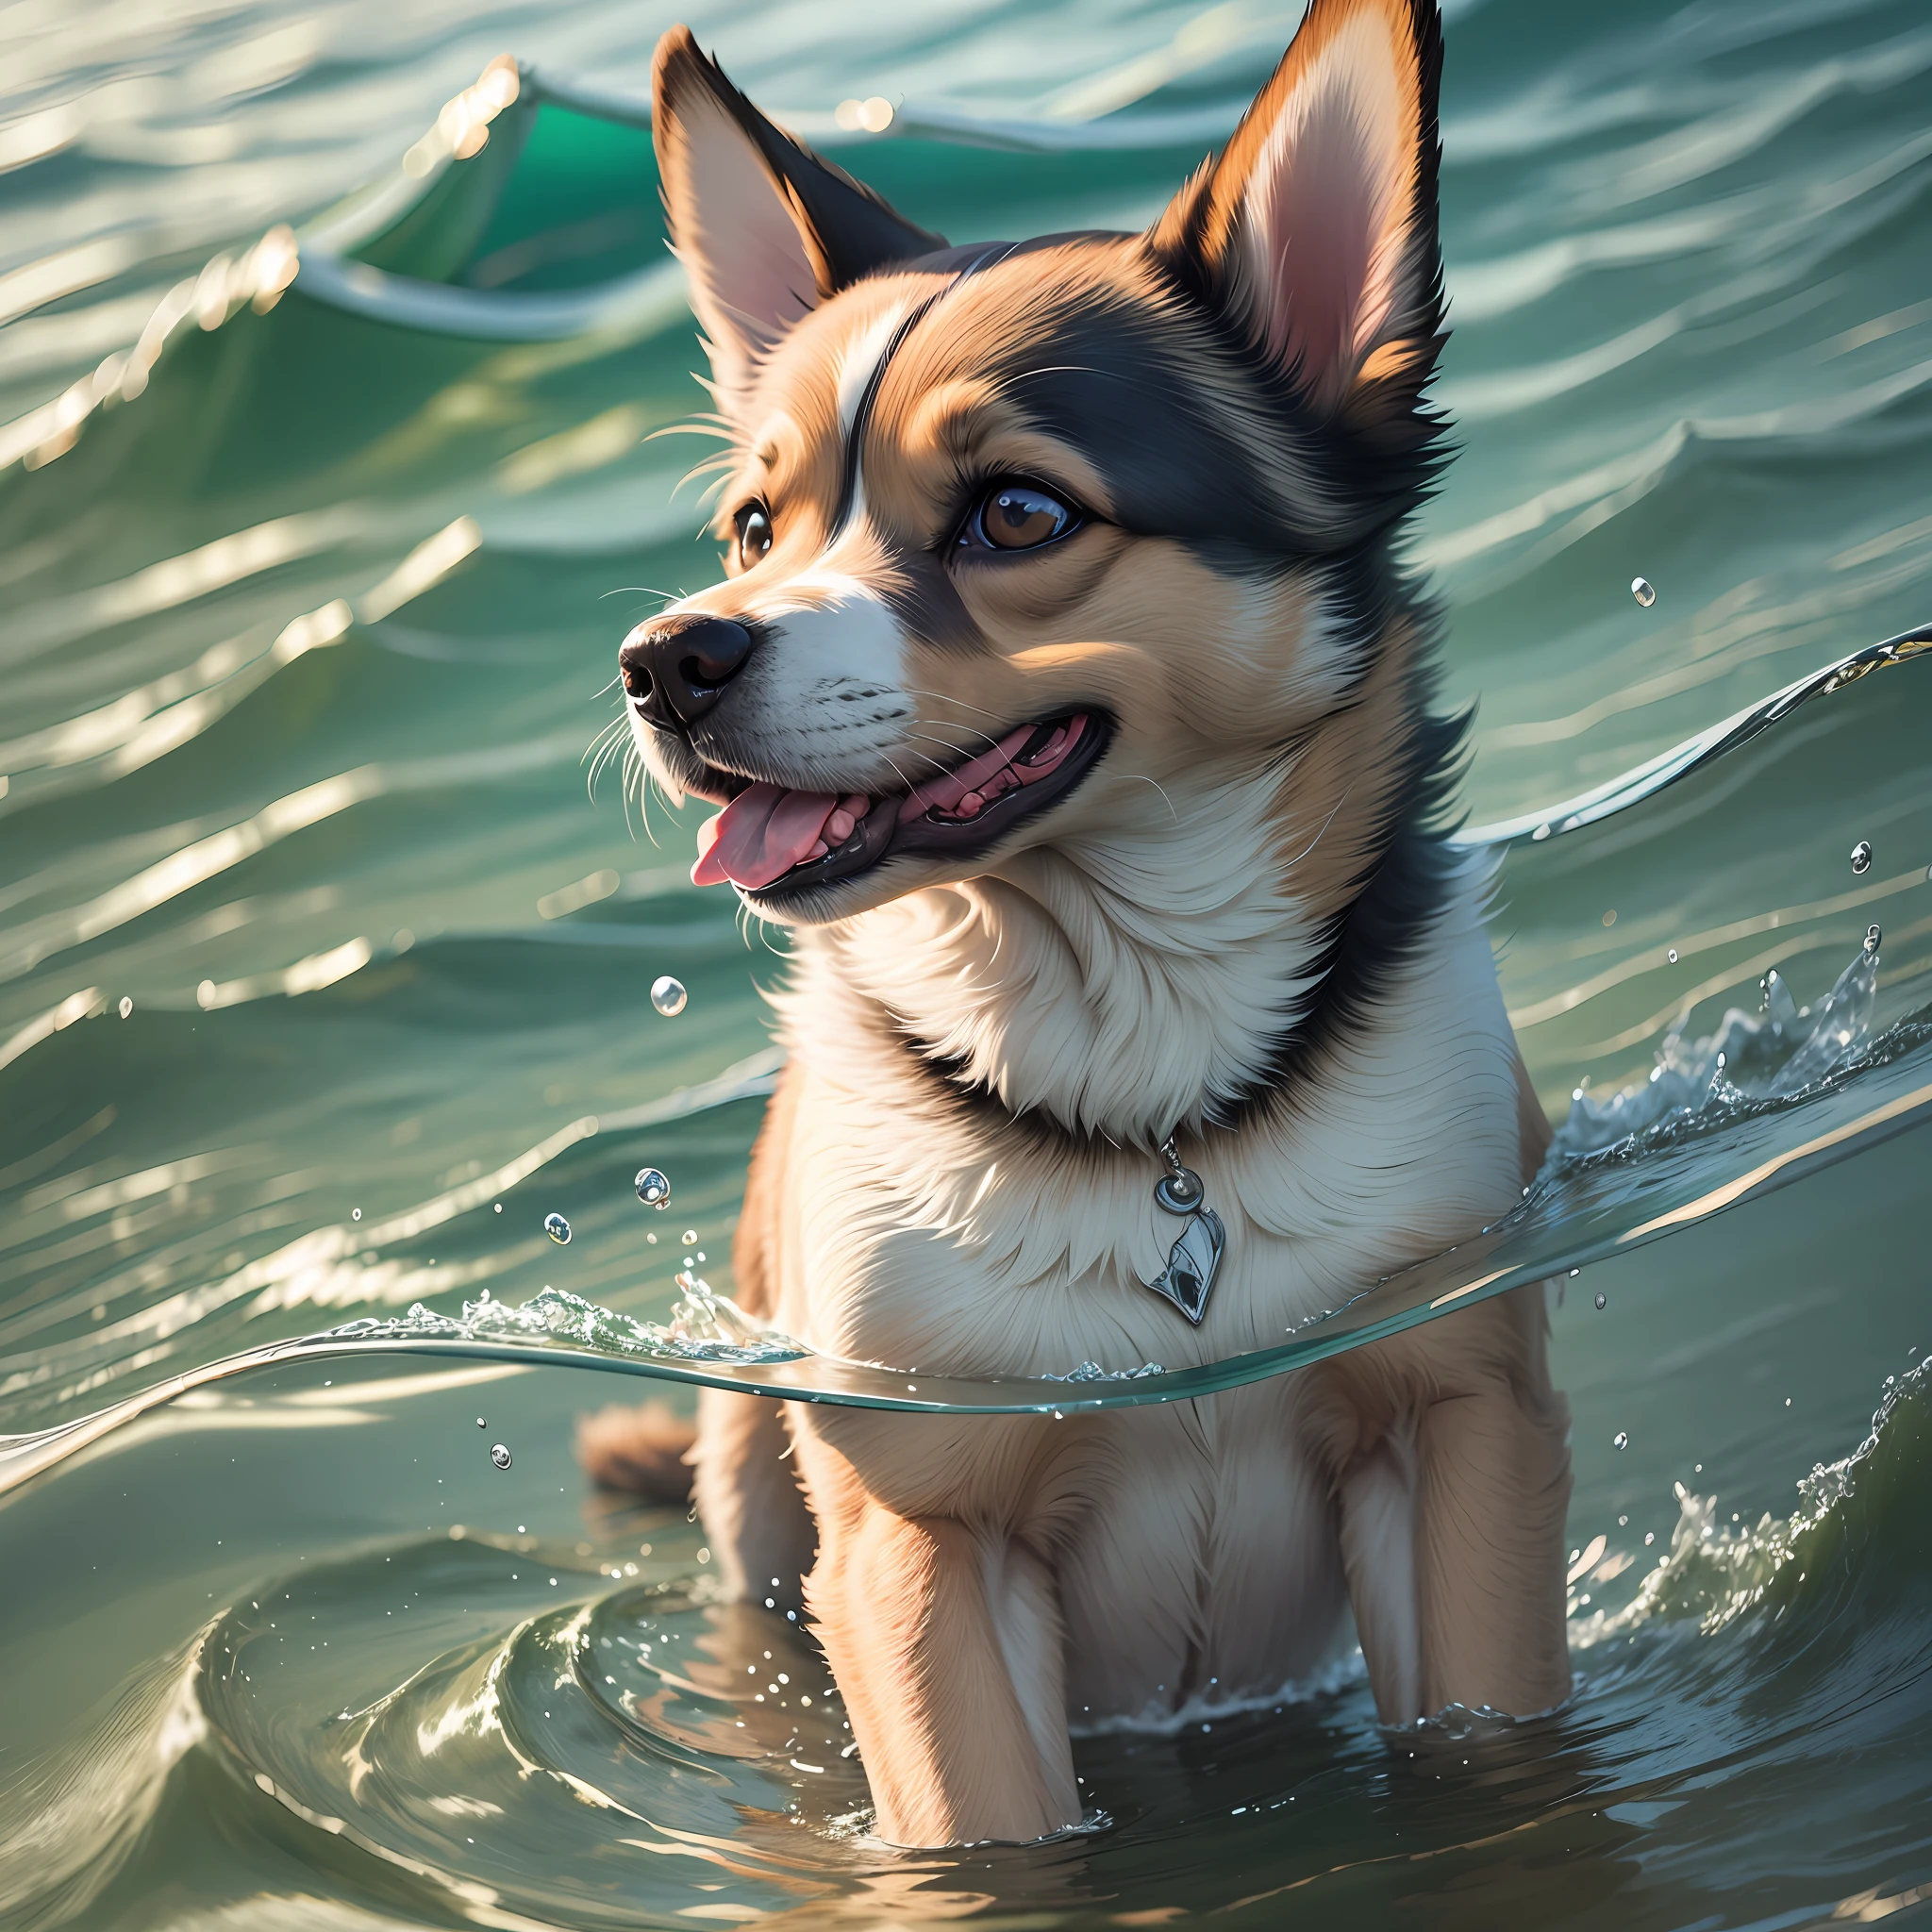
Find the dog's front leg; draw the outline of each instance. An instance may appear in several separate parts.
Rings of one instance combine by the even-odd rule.
[[[1551,1708],[1569,1695],[1571,1677],[1566,1634],[1563,1536],[1570,1488],[1567,1404],[1548,1387],[1497,1374],[1424,1407],[1417,1430],[1416,1576],[1421,1629],[1422,1707],[1431,1713],[1454,1703],[1525,1716]]]
[[[822,1525],[820,1557],[807,1587],[807,1601],[843,1699],[870,1781],[880,1836],[893,1844],[925,1847],[994,1840],[1024,1841],[1078,1823],[1081,1812],[1064,1709],[1062,1641],[1052,1578],[1040,1557],[1016,1541],[944,1518],[908,1519],[867,1499]]]

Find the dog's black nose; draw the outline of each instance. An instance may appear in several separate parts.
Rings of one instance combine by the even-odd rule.
[[[662,728],[685,732],[718,703],[724,686],[741,670],[752,653],[754,639],[745,625],[703,613],[682,613],[646,621],[631,632],[620,648],[621,677],[630,700],[643,717]]]

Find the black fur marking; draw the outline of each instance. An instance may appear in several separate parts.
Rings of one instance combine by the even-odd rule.
[[[941,297],[943,290],[922,302],[902,319],[871,372],[854,414],[843,455],[840,496],[830,526],[832,541],[847,526],[857,498],[862,445],[875,408],[878,392],[888,367],[913,329]]]

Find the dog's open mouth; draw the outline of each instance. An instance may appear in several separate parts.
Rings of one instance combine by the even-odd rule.
[[[1097,760],[1109,735],[1107,722],[1095,712],[1075,711],[1017,727],[958,767],[896,792],[836,794],[797,790],[764,781],[747,782],[699,832],[699,857],[691,875],[698,886],[731,881],[749,893],[770,894],[851,878],[900,852],[958,858],[990,849],[1021,820],[1067,795]]]

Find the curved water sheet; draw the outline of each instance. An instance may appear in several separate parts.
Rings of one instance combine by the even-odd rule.
[[[1054,1378],[970,1378],[830,1358],[755,1322],[688,1272],[668,1322],[641,1322],[555,1288],[518,1307],[485,1297],[448,1316],[418,1303],[400,1318],[361,1318],[335,1329],[211,1361],[105,1409],[44,1431],[0,1439],[0,1494],[159,1407],[201,1389],[300,1360],[393,1354],[609,1371],[792,1400],[921,1413],[1067,1415],[1191,1399],[1300,1369],[1517,1288],[1561,1275],[1693,1224],[1872,1149],[1932,1120],[1932,1012],[1912,1015],[1870,1038],[1880,956],[1876,943],[1862,949],[1817,1008],[1727,1015],[1723,1033],[1690,1044],[1672,1034],[1652,1080],[1601,1108],[1580,1094],[1537,1184],[1506,1222],[1291,1331],[1280,1344],[1180,1369],[1077,1363]]]
[[[0,1487],[16,1483],[174,1396],[303,1354],[389,1352],[554,1361],[785,1397],[924,1411],[1064,1412],[1180,1400],[1276,1374],[1685,1225],[1915,1125],[1928,1096],[1919,1019],[1932,950],[1932,898],[1923,843],[1932,783],[1918,752],[1932,711],[1932,677],[1910,646],[1917,634],[1844,658],[1706,738],[1664,781],[1631,780],[1603,817],[1566,812],[1548,838],[1507,834],[1501,871],[1506,989],[1534,1078],[1562,1127],[1539,1187],[1510,1222],[1262,1349],[1206,1364],[1068,1363],[1058,1382],[983,1381],[831,1360],[753,1330],[687,1266],[670,1321],[642,1321],[566,1287],[510,1302],[484,1291],[459,1307],[361,1316],[335,1330],[204,1359],[104,1408],[85,1402],[87,1391],[142,1367],[116,1359],[108,1336],[17,1359],[10,1386],[21,1394],[64,1378],[59,1423],[0,1440]],[[489,1253],[505,1192],[585,1164],[608,1176],[629,1137],[768,1092],[770,1057],[629,1113],[578,1121],[504,1167],[375,1225],[316,1230],[162,1316],[219,1334],[224,1312],[248,1307],[394,1300],[400,1288],[436,1278],[408,1260],[426,1243]],[[1855,824],[1794,803],[1848,795],[1855,770],[1864,803]],[[633,1274],[642,1251],[600,1209]],[[491,1264],[478,1258],[457,1280],[487,1278]]]

